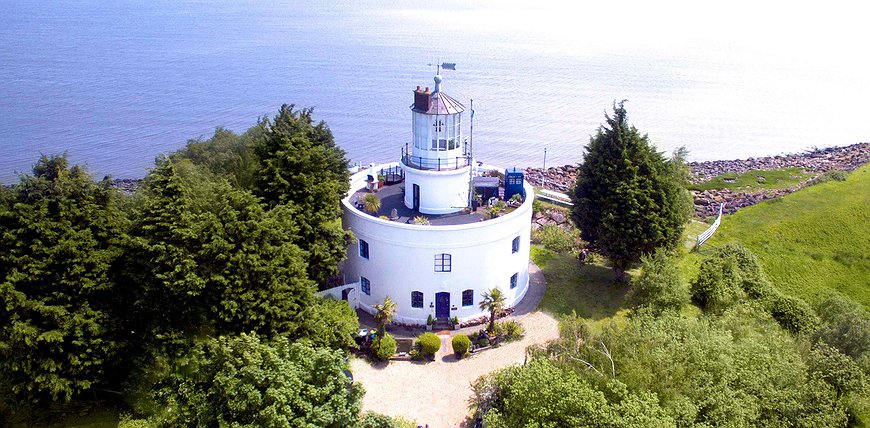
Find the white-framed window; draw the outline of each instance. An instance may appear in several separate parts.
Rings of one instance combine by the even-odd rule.
[[[364,277],[360,277],[361,290],[364,294],[369,295],[371,295],[370,285],[370,281],[366,278]]]
[[[474,291],[470,289],[462,291],[462,306],[464,307],[473,306],[474,302]]]
[[[435,272],[451,272],[452,268],[452,258],[451,254],[442,253],[435,255],[434,268]]]
[[[359,242],[359,253],[360,257],[367,259],[369,259],[369,244],[364,240],[360,239]]]
[[[424,296],[422,292],[418,291],[412,291],[411,296],[411,307],[414,308],[423,308],[423,304]]]
[[[516,273],[512,275],[510,281],[510,288],[512,289],[516,288],[518,281],[518,273]]]
[[[519,252],[520,244],[520,237],[518,236],[514,238],[512,242],[512,254]]]

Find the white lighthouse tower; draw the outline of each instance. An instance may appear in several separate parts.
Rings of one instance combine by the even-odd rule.
[[[388,296],[396,305],[394,322],[423,327],[432,318],[446,324],[450,319],[464,323],[473,322],[488,314],[479,306],[484,294],[494,288],[501,290],[507,307],[517,305],[529,288],[529,263],[532,208],[534,189],[522,179],[505,172],[505,183],[490,173],[500,167],[477,163],[463,141],[461,129],[464,106],[443,92],[441,73],[435,75],[434,90],[416,87],[412,109],[413,142],[404,143],[401,159],[358,171],[350,177],[350,192],[342,201],[344,227],[352,231],[357,240],[348,247],[347,257],[341,270],[343,285],[320,292],[347,301],[352,306],[373,314]],[[472,185],[476,193],[487,193],[489,200],[497,198],[511,186],[519,186],[524,199],[510,203],[502,213],[492,214],[492,210],[467,208]],[[363,201],[374,197],[381,203],[377,212],[368,212]],[[375,184],[374,177],[384,177]]]
[[[418,86],[414,93],[414,103],[410,106],[412,113],[413,143],[404,147],[401,161],[405,174],[405,207],[426,214],[446,214],[460,211],[468,205],[469,197],[469,184],[471,163],[470,154],[462,140],[461,125],[462,117],[465,107],[458,101],[442,92],[442,78],[439,65],[438,73],[434,78],[435,83],[434,90],[430,92],[428,88],[422,89]]]

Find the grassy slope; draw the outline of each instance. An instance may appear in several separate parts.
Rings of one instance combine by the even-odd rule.
[[[780,170],[751,170],[741,174],[729,173],[723,174],[705,182],[692,185],[688,187],[693,190],[703,190],[722,189],[727,188],[736,191],[755,191],[765,189],[780,189],[794,186],[812,176],[799,168],[788,168]],[[760,181],[759,177],[764,177]],[[726,182],[726,178],[730,180]]]
[[[799,192],[744,209],[723,219],[722,225],[706,247],[720,246],[732,242],[740,242],[757,254],[770,278],[784,291],[814,303],[831,289],[839,291],[870,309],[870,164],[851,173],[845,182],[831,181],[807,188]],[[691,255],[686,258],[683,271],[687,273],[693,272],[699,256]]]

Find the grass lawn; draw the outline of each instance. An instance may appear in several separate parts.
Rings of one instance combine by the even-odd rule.
[[[705,190],[724,189],[726,188],[735,191],[744,191],[748,192],[769,189],[780,189],[794,186],[811,177],[811,174],[805,172],[799,168],[789,168],[778,170],[750,170],[743,174],[729,173],[723,174],[701,183],[690,185],[688,189],[701,191]]]
[[[798,192],[743,209],[734,214],[724,217],[721,227],[701,251],[702,255],[710,252],[710,248],[736,242],[743,244],[758,256],[771,280],[783,291],[814,303],[831,290],[837,290],[870,309],[870,165],[866,165],[850,173],[846,181],[830,181],[806,188]],[[696,253],[685,257],[682,263],[683,273],[691,272],[699,257]]]
[[[555,316],[569,315],[574,311],[581,317],[598,320],[614,316],[623,309],[625,295],[629,288],[627,284],[614,283],[613,272],[601,262],[590,264],[580,265],[576,258],[568,254],[557,253],[538,246],[532,246],[531,258],[541,269],[547,281],[547,291],[538,308]]]

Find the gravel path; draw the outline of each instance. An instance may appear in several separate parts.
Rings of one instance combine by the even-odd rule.
[[[470,384],[482,375],[512,364],[523,364],[526,347],[558,338],[558,322],[548,314],[537,311],[511,316],[524,326],[526,333],[522,340],[486,350],[469,358],[458,360],[452,355],[451,339],[453,331],[438,332],[442,340],[442,346],[434,362],[424,363],[398,361],[375,366],[364,360],[355,358],[350,362],[354,379],[365,387],[366,393],[363,399],[363,410],[407,418],[430,428],[458,427],[469,414],[468,400],[471,395]]]

